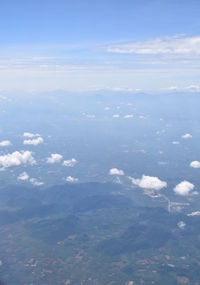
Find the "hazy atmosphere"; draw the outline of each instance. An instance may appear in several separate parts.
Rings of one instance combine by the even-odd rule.
[[[200,66],[200,2],[196,0],[187,1],[141,0],[92,0],[33,0],[0,1],[0,205],[0,285],[177,285],[181,284],[200,285],[199,265],[200,261],[199,243],[200,239]]]

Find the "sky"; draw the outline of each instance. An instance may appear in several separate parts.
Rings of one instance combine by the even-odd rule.
[[[200,91],[200,0],[103,0],[99,1],[95,0],[17,0],[2,0],[0,4],[0,91],[52,91],[56,90],[85,91],[98,90],[155,91],[175,90]]]

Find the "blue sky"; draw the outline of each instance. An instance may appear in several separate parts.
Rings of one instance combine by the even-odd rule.
[[[39,0],[7,0],[0,2],[0,33],[1,37],[0,54],[0,90],[29,90],[41,91],[61,89],[77,91],[98,89],[133,90],[157,91],[167,89],[184,89],[198,90],[200,83],[200,73],[199,69],[200,57],[200,2],[196,0],[159,0],[100,0],[72,0]]]

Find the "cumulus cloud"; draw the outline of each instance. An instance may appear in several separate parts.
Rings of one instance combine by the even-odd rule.
[[[143,175],[142,178],[138,179],[134,179],[136,178],[129,177],[133,184],[138,186],[143,189],[156,190],[160,190],[167,187],[167,183],[166,182],[161,180],[157,177],[155,177]]]
[[[185,222],[181,221],[177,223],[177,225],[181,230],[185,230],[184,229],[186,225]]]
[[[28,164],[32,165],[36,163],[36,162],[32,154],[32,152],[28,151],[15,151],[15,152],[0,156],[0,167],[6,168],[14,166],[18,166],[24,164]]]
[[[13,144],[8,140],[4,140],[0,142],[0,147],[5,147],[10,146]]]
[[[63,161],[63,165],[67,167],[73,167],[77,164],[77,160],[74,158],[70,159],[72,160],[65,160]]]
[[[119,114],[115,114],[114,113],[113,118],[119,118],[121,116]]]
[[[35,178],[31,178],[30,181],[31,184],[35,186],[40,186],[44,185],[44,182],[40,181],[39,180]]]
[[[47,158],[47,163],[52,164],[61,162],[61,161],[63,158],[63,156],[57,153],[53,153],[55,154],[51,154],[51,156]]]
[[[187,181],[183,181],[177,185],[176,186],[174,189],[174,191],[177,195],[184,196],[188,196],[194,188],[195,186],[191,183]]]
[[[116,168],[113,168],[109,170],[109,175],[116,175],[123,176],[124,175],[124,171],[122,170],[120,170]]]
[[[67,176],[69,177],[66,177],[66,182],[71,183],[76,183],[80,180],[79,179],[71,176]]]
[[[196,168],[194,169],[200,168],[200,162],[198,161],[192,161],[190,164],[191,169],[192,168]]]
[[[36,138],[24,140],[24,145],[32,145],[36,146],[43,143],[44,141],[42,137],[38,137]]]
[[[27,172],[24,172],[20,174],[17,179],[21,181],[25,181],[29,180],[29,174],[28,176]]]
[[[188,139],[192,138],[192,135],[188,133],[185,134],[181,137],[184,139]]]
[[[126,54],[130,54],[151,55],[189,55],[193,56],[196,55],[200,55],[200,36],[187,37],[181,36],[177,36],[175,37],[171,37],[159,38],[146,41],[127,43],[121,44],[111,45],[107,47],[107,52]]]
[[[35,134],[28,132],[24,132],[23,136],[27,138],[33,138],[38,137],[41,135],[39,134]]]

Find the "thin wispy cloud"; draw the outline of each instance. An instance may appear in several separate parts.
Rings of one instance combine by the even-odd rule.
[[[20,181],[28,181],[29,179],[29,174],[28,176],[27,172],[24,172],[20,174],[17,179]]]
[[[0,147],[5,147],[13,145],[12,144],[9,140],[5,140],[0,142]]]
[[[131,54],[148,55],[177,55],[192,56],[197,55],[195,56],[200,56],[200,36],[189,37],[185,36],[175,36],[173,37],[169,37],[157,38],[145,41],[138,41],[127,43],[123,43],[121,44],[108,46],[106,50],[111,53]]]
[[[63,162],[63,166],[69,167],[73,167],[77,164],[77,160],[74,158],[73,158],[69,160],[64,160]]]

